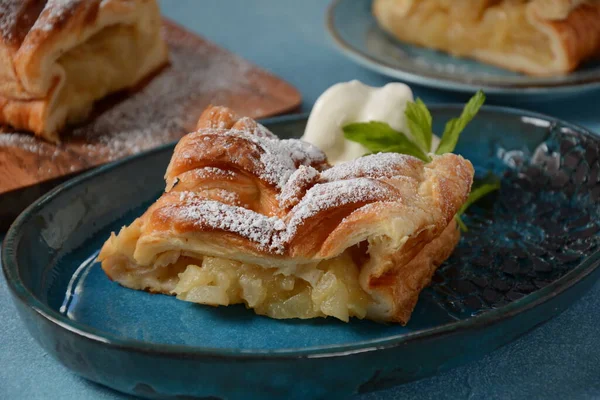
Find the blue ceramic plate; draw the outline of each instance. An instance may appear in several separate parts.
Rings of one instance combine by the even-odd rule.
[[[252,393],[263,398],[336,398],[379,389],[428,376],[484,355],[561,312],[591,286],[600,273],[599,230],[600,223],[599,138],[578,127],[533,114],[508,109],[484,108],[464,133],[457,151],[472,160],[480,177],[491,171],[501,177],[502,190],[473,206],[464,220],[469,227],[452,257],[439,270],[431,286],[424,291],[408,327],[354,320],[346,324],[334,319],[296,320],[275,320],[259,316],[241,306],[214,308],[179,301],[172,297],[125,289],[105,277],[94,257],[109,233],[132,221],[162,192],[164,172],[174,146],[168,146],[90,172],[66,183],[30,206],[14,223],[4,240],[3,268],[22,320],[45,350],[80,375],[121,391],[152,398],[250,398]],[[306,121],[304,116],[269,121],[268,126],[282,137],[300,137]],[[437,132],[449,118],[460,114],[460,107],[436,106],[431,108]]]
[[[579,93],[583,90],[600,88],[600,60],[585,65],[569,75],[557,77],[532,77],[516,73],[471,60],[455,58],[444,53],[414,46],[399,42],[380,29],[371,12],[371,0],[335,0],[329,8],[327,18],[327,28],[335,43],[341,51],[355,61],[368,68],[385,75],[409,82],[441,89],[470,92],[483,88],[487,94],[558,94],[562,95]]]

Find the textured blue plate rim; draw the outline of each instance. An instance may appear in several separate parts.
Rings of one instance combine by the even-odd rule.
[[[589,78],[564,82],[538,79],[534,82],[524,83],[491,84],[483,79],[474,80],[469,82],[440,78],[425,72],[420,74],[402,69],[395,65],[377,59],[363,52],[344,40],[337,30],[334,17],[336,8],[346,0],[333,0],[326,11],[326,29],[336,46],[342,53],[361,65],[384,75],[416,84],[440,89],[464,92],[473,92],[480,89],[484,90],[489,94],[512,94],[516,93],[537,94],[572,92],[576,90],[589,90],[600,88],[600,72],[594,76]]]
[[[473,317],[405,334],[394,335],[384,338],[354,342],[350,344],[341,344],[301,348],[259,349],[206,348],[181,345],[159,344],[130,339],[122,339],[68,319],[39,300],[23,284],[18,273],[18,264],[15,244],[18,240],[21,228],[35,212],[41,209],[56,196],[102,174],[125,165],[130,162],[165,150],[174,144],[170,143],[100,167],[67,181],[40,198],[20,214],[10,227],[5,237],[2,248],[2,263],[4,276],[13,295],[13,299],[34,310],[37,315],[60,328],[93,342],[128,351],[156,354],[164,357],[207,358],[215,358],[236,360],[261,359],[329,358],[374,351],[405,345],[411,342],[430,339],[460,331],[476,330],[515,316],[549,300],[572,287],[584,279],[600,266],[600,250],[593,253],[567,274],[541,289],[504,306]],[[507,107],[485,106],[481,110],[499,114],[510,114],[514,116],[539,119],[551,123],[558,123],[583,135],[598,138],[596,134],[580,126],[541,114]],[[269,119],[260,122],[267,123],[286,122],[307,119],[306,113]],[[441,104],[431,106],[432,113],[448,110],[459,113],[464,105],[454,104]]]

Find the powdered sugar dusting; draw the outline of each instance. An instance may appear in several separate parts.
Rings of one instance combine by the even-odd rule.
[[[254,130],[253,134],[260,137],[274,138],[278,137],[271,132],[271,131],[261,124],[257,123],[256,129]]]
[[[9,42],[15,40],[15,30],[17,21],[17,17],[19,12],[22,7],[23,0],[4,0],[0,2],[0,32],[4,40]]]
[[[399,170],[405,170],[412,165],[422,165],[421,161],[414,157],[407,155],[395,153],[380,153],[362,157],[355,160],[339,164],[323,172],[321,176],[323,181],[336,181],[354,178],[364,177],[375,178],[388,178],[397,174]]]
[[[324,152],[314,145],[304,141],[295,139],[285,139],[281,140],[282,144],[296,165],[307,165],[310,163],[316,164],[317,163],[324,163],[326,160],[326,156]]]
[[[247,84],[246,75],[250,67],[247,63],[226,53],[211,53],[209,57],[203,48],[192,53],[181,51],[176,47],[171,50],[170,58],[172,66],[165,71],[140,91],[122,102],[116,107],[104,113],[89,126],[73,131],[74,136],[84,136],[86,141],[91,143],[92,147],[97,148],[99,142],[108,159],[116,159],[125,155],[146,150],[175,139],[192,130],[202,109],[199,103],[205,101],[207,93],[215,93],[215,99],[218,99],[218,93],[229,88]],[[225,77],[229,80],[221,79],[214,77]]]
[[[269,166],[265,173],[265,179],[274,183],[281,189],[283,188],[290,177],[295,170],[302,165],[319,168],[319,164],[326,163],[326,155],[316,147],[308,143],[296,139],[278,140],[279,139],[271,140],[267,139],[269,145],[264,147],[269,149],[262,155],[261,160],[263,164]]]
[[[233,129],[244,130],[256,136],[261,137],[275,139],[278,137],[275,135],[263,125],[256,122],[252,119],[248,117],[242,117],[234,125]]]
[[[305,142],[296,139],[280,140],[274,137],[257,136],[248,131],[236,130],[225,131],[225,132],[212,129],[204,129],[200,133],[204,135],[227,135],[236,136],[257,145],[261,149],[260,156],[260,160],[252,160],[255,165],[255,170],[259,172],[258,178],[275,186],[282,190],[292,175],[301,165],[310,166],[316,169],[326,168],[328,166],[326,162],[326,155],[316,147]]]
[[[211,229],[234,233],[253,242],[259,250],[271,252],[277,254],[283,254],[296,233],[297,229],[305,223],[308,219],[328,210],[346,205],[388,200],[394,198],[395,192],[391,187],[365,177],[351,180],[319,184],[312,187],[298,204],[292,209],[286,222],[278,217],[269,217],[251,210],[234,205],[226,204],[220,201],[208,200],[197,194],[190,192],[183,192],[179,194],[179,203],[166,205],[159,211],[163,217],[176,223],[190,224],[197,230]]]
[[[54,146],[48,143],[40,141],[32,136],[24,134],[18,133],[4,133],[0,132],[0,147],[13,147],[23,149],[30,153],[39,154],[46,154],[48,150],[54,147]]]
[[[224,202],[228,204],[237,205],[237,206],[241,205],[240,198],[238,194],[237,193],[222,189],[213,189],[212,192]]]
[[[326,158],[323,152],[311,152],[306,151],[302,152],[297,149],[302,147],[298,145],[301,141],[292,139],[288,140],[283,140],[262,138],[259,142],[264,151],[261,155],[261,163],[265,166],[264,173],[261,174],[261,178],[268,182],[277,185],[280,189],[284,187],[286,183],[294,171],[301,165],[311,165],[325,161]]]
[[[318,181],[320,174],[315,168],[301,165],[291,176],[279,195],[277,197],[280,207],[285,208],[291,207],[297,204],[301,199],[309,188]]]
[[[202,179],[218,177],[221,179],[231,180],[235,177],[235,173],[232,171],[222,169],[214,167],[205,167],[199,168],[194,170],[195,177]]]
[[[351,204],[366,203],[374,201],[384,201],[393,199],[397,195],[392,187],[381,182],[367,178],[358,178],[354,179],[317,184],[310,189],[299,203],[292,209],[288,223],[287,232],[288,237],[293,236],[299,226],[303,225],[306,220],[324,211]]]
[[[260,250],[278,253],[283,253],[283,243],[278,238],[279,234],[285,232],[285,223],[277,217],[268,217],[242,207],[228,205],[217,201],[205,200],[187,196],[183,203],[167,207],[161,211],[170,219],[191,224],[198,229],[206,228],[235,233],[255,243]]]
[[[31,30],[53,31],[60,20],[64,20],[69,12],[70,12],[81,3],[86,0],[47,0],[46,5],[39,18],[33,26]]]
[[[270,217],[239,206],[230,195],[235,193],[235,185],[228,191],[223,191],[202,193],[202,186],[197,193],[189,192],[180,195],[178,204],[172,204],[161,210],[166,219],[189,225],[198,230],[219,230],[234,233],[252,242],[258,250],[278,254],[285,254],[296,237],[299,229],[306,225],[310,228],[336,210],[345,209],[346,217],[356,210],[377,202],[397,201],[400,193],[396,187],[381,180],[387,178],[410,175],[416,171],[423,172],[424,163],[413,157],[396,154],[379,154],[352,161],[329,169],[324,163],[322,172],[303,162],[315,162],[314,157],[320,160],[320,154],[311,154],[313,148],[307,148],[297,141],[273,139],[254,136],[247,132],[236,130],[221,130],[207,129],[194,134],[219,135],[235,135],[257,144],[272,158],[262,159],[265,171],[279,170],[278,179],[283,179],[282,170],[292,171],[276,197],[283,212],[291,207],[284,218]],[[197,170],[197,174],[212,173],[213,169],[204,167]],[[204,196],[220,197],[222,201],[207,200]],[[240,157],[250,156],[248,151]],[[259,169],[258,178],[263,173]]]
[[[241,204],[239,196],[237,193],[223,189],[211,189],[210,192],[211,198],[216,201],[218,200],[226,204],[239,206]],[[188,202],[193,201],[199,197],[198,195],[193,192],[187,191],[179,192],[179,202]]]
[[[239,157],[260,157],[257,168],[257,177],[275,183],[279,189],[277,199],[282,209],[291,208],[284,220],[266,216],[244,208],[231,205],[235,203],[223,192],[223,202],[208,202],[199,194],[188,193],[180,195],[180,205],[166,217],[193,224],[198,229],[206,228],[217,229],[235,233],[255,243],[258,249],[278,254],[284,254],[300,227],[313,217],[324,215],[340,207],[351,205],[358,207],[377,201],[390,201],[397,198],[398,194],[394,187],[376,179],[400,175],[409,170],[415,165],[422,168],[423,163],[416,159],[398,154],[379,154],[357,160],[329,169],[323,153],[315,147],[297,140],[282,140],[253,135],[250,131],[209,129],[204,129],[192,134],[203,140],[202,136],[226,135],[235,136],[256,144],[261,150],[260,156],[250,155],[256,153],[246,152]],[[213,169],[204,167],[195,170],[198,175],[212,173]],[[183,146],[179,151],[191,151],[192,147]],[[312,165],[324,169],[322,173]],[[235,191],[235,186],[230,190]]]

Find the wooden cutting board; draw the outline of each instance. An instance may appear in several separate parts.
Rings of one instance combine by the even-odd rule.
[[[299,92],[289,84],[244,60],[169,21],[165,21],[163,31],[170,50],[170,64],[135,90],[111,96],[98,104],[95,114],[88,122],[65,132],[61,145],[53,145],[34,138],[29,134],[6,130],[0,134],[0,231],[29,203],[52,187],[73,175],[96,166],[175,141],[192,130],[203,109],[210,104],[228,106],[240,114],[254,118],[268,117],[298,109],[301,99]]]

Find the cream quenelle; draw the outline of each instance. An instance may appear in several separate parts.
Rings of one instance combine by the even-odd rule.
[[[390,83],[382,87],[374,87],[366,85],[357,80],[334,84],[318,98],[310,114],[304,134],[301,139],[315,145],[324,151],[331,163],[335,164],[355,159],[368,153],[367,149],[360,144],[345,139],[342,127],[350,123],[357,122],[379,121],[388,123],[394,129],[402,132],[411,138],[411,133],[406,124],[405,109],[408,102],[413,101],[413,95],[409,86],[401,83]],[[439,142],[438,138],[433,136],[432,149],[436,148]]]

